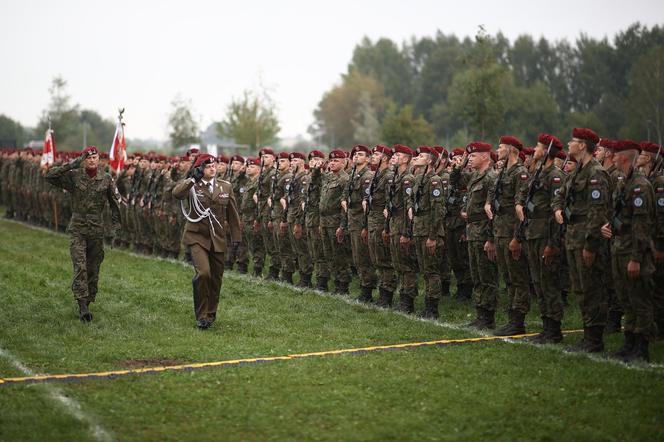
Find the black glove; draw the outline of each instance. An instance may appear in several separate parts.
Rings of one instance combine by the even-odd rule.
[[[203,169],[200,167],[196,167],[198,168],[194,168],[193,171],[192,176],[196,182],[198,182],[203,178],[204,172],[203,174]]]
[[[176,168],[172,168],[170,171],[170,176],[173,181],[177,181],[178,177],[178,172]]]

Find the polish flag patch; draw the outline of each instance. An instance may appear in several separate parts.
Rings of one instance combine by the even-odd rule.
[[[553,179],[553,183],[556,183],[557,184],[561,182],[561,181],[560,177],[554,177]]]

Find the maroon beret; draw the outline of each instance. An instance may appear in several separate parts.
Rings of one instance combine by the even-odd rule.
[[[497,162],[498,160],[498,156],[496,152],[492,151],[490,153],[491,160],[494,162]]]
[[[617,140],[613,148],[614,152],[623,152],[629,150],[637,150],[640,154],[641,150],[641,146],[636,142],[632,140]]]
[[[313,150],[309,153],[308,158],[311,159],[312,157],[325,158],[325,155],[319,150]]]
[[[339,149],[335,149],[329,152],[329,159],[344,159],[346,158],[346,154],[343,150]]]
[[[182,162],[186,162],[191,161],[191,159],[188,155],[184,155],[179,158],[179,160]]]
[[[493,149],[492,148],[491,144],[480,141],[476,141],[469,143],[466,148],[466,150],[469,154],[474,153],[489,152]]]
[[[401,153],[412,156],[414,154],[413,150],[409,147],[401,144],[395,144],[393,147],[393,151],[396,153]]]
[[[257,157],[248,157],[246,160],[246,164],[247,166],[252,165],[260,166],[260,159]]]
[[[229,157],[223,154],[217,156],[217,162],[229,164],[230,162],[230,161]]]
[[[86,154],[91,155],[99,154],[99,152],[96,146],[87,146],[87,147],[83,149],[82,154]],[[32,149],[30,149],[30,153],[32,153]]]
[[[434,158],[438,158],[438,153],[434,148],[427,146],[422,146],[418,147],[417,152],[418,154],[423,153],[429,154],[433,156]]]
[[[450,154],[450,158],[453,158],[457,156],[463,156],[465,152],[466,151],[462,148],[454,148]]]
[[[641,151],[658,154],[657,153],[660,151],[660,147],[656,144],[648,141],[645,141],[640,143]]]
[[[547,146],[548,147],[550,143],[553,149],[563,149],[563,145],[561,141],[556,137],[552,135],[543,133],[541,133],[538,137],[538,142],[543,144]]]
[[[289,157],[289,159],[298,158],[304,160],[306,159],[303,153],[299,152],[292,152]]]
[[[523,148],[523,143],[517,138],[513,136],[502,136],[501,138],[500,136],[499,144],[506,144],[514,147],[518,149],[518,150],[522,150]]]
[[[193,147],[192,147],[188,149],[187,153],[190,154],[198,154],[200,152],[199,148]]]
[[[442,146],[432,146],[439,155],[440,156],[444,158],[447,158],[449,155],[448,151]]]
[[[209,154],[205,153],[205,154],[198,155],[195,162],[193,166],[198,167],[205,164],[214,163],[215,161],[215,157]]]
[[[268,147],[265,147],[259,150],[259,156],[266,155],[271,155],[276,156],[274,151],[272,148]]]
[[[109,154],[105,152],[103,152],[100,154],[100,158],[105,159],[109,159]],[[41,153],[41,151],[38,151],[38,153]]]
[[[568,157],[567,153],[563,150],[559,150],[561,151],[556,152],[555,157],[564,160],[568,158]]]
[[[529,156],[534,155],[534,153],[535,149],[531,147],[526,147],[520,152],[524,154],[524,156]]]
[[[281,159],[288,159],[290,158],[290,154],[287,152],[281,152],[278,154],[278,158]]]
[[[597,144],[599,142],[599,138],[597,134],[593,130],[586,128],[574,128],[572,132],[572,137],[592,142],[593,144]]]
[[[386,146],[382,145],[376,145],[373,149],[373,153],[378,152],[388,157],[391,157],[393,153],[392,149]]]
[[[236,155],[238,154],[234,155],[230,158],[231,162],[236,161],[240,162],[244,162],[246,160],[240,155]]]
[[[599,146],[601,146],[607,149],[613,149],[615,145],[615,141],[607,138],[601,138],[597,144]]]
[[[355,154],[356,152],[360,151],[364,152],[369,155],[370,153],[371,155],[371,151],[366,145],[360,144],[356,144],[351,151],[351,156]]]

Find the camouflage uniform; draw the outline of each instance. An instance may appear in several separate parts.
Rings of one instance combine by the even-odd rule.
[[[300,279],[298,286],[303,287],[310,287],[313,268],[312,262],[307,245],[307,236],[309,233],[305,228],[305,213],[303,208],[309,177],[306,170],[302,170],[293,177],[287,190],[285,197],[287,201],[287,212],[286,221],[288,225],[288,235],[293,251],[296,255],[298,268]],[[302,235],[299,239],[294,236],[293,229],[294,225],[299,225],[302,229]]]
[[[322,247],[322,239],[320,229],[320,208],[319,204],[323,173],[320,169],[311,169],[309,172],[309,179],[304,200],[305,225],[305,229],[307,233],[307,244],[308,252],[314,266],[316,278],[316,288],[320,290],[327,290],[328,282],[330,274],[330,269],[329,264],[325,261]]]
[[[295,270],[295,255],[289,237],[288,232],[282,232],[280,226],[281,222],[286,222],[287,218],[287,212],[282,205],[282,200],[285,200],[286,193],[290,187],[293,176],[287,171],[282,173],[277,171],[277,173],[272,195],[272,206],[271,217],[273,225],[273,240],[276,246],[279,257],[280,268],[282,277],[281,280],[292,284],[292,276]]]
[[[330,274],[334,276],[335,288],[336,292],[343,293],[347,292],[350,281],[350,268],[345,251],[342,246],[337,242],[336,231],[341,225],[342,215],[342,210],[340,205],[344,189],[349,178],[345,171],[342,170],[337,173],[328,173],[323,177],[320,196],[320,227],[323,246],[323,255],[325,260],[329,266]]]

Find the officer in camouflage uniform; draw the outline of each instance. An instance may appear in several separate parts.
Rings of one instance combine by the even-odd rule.
[[[116,225],[120,222],[119,208],[120,196],[110,175],[98,169],[99,154],[95,146],[85,148],[81,157],[64,165],[51,168],[44,176],[53,185],[67,189],[72,194],[73,214],[68,229],[71,236],[70,250],[74,271],[72,289],[79,306],[79,318],[87,323],[93,319],[88,305],[95,301],[100,267],[104,257],[102,212],[107,200],[112,209],[113,221]]]
[[[254,197],[258,188],[258,178],[260,171],[261,159],[249,157],[246,161],[246,175],[247,179],[244,185],[244,189],[240,203],[240,213],[242,224],[243,237],[246,237],[246,241],[253,264],[253,268],[254,276],[258,277],[262,276],[262,270],[264,265],[265,253],[263,238],[260,232],[255,231],[254,227],[255,215],[257,211],[257,206]]]
[[[341,199],[349,178],[344,169],[346,161],[346,155],[344,151],[336,149],[329,152],[329,171],[322,179],[320,198],[320,230],[322,241],[324,259],[329,266],[329,274],[334,276],[335,293],[347,294],[351,277],[349,261],[343,248],[343,238],[338,238],[337,231],[341,224],[342,218]]]
[[[277,172],[271,199],[272,210],[271,214],[273,226],[273,237],[279,256],[281,275],[281,281],[291,284],[293,283],[293,274],[295,270],[295,257],[289,237],[287,222],[287,203],[286,194],[290,189],[293,176],[290,171],[290,162],[289,158],[290,154],[286,152],[281,152],[278,157]]]
[[[288,239],[296,256],[296,260],[300,277],[297,287],[302,287],[307,288],[312,287],[312,282],[313,264],[309,252],[307,244],[307,237],[309,233],[304,227],[305,223],[305,212],[303,208],[309,179],[305,166],[305,155],[299,152],[294,152],[289,155],[290,163],[290,171],[292,178],[287,188],[283,203],[286,208],[286,225],[285,227],[288,231]]]
[[[408,200],[408,217],[413,219],[413,234],[419,270],[423,276],[425,284],[425,309],[421,316],[431,319],[437,319],[439,315],[438,308],[442,290],[441,277],[440,273],[444,243],[444,228],[443,224],[444,198],[441,179],[436,173],[436,163],[438,159],[438,154],[436,150],[427,146],[420,146],[417,151],[418,155],[413,159],[413,164],[418,170],[412,198]]]
[[[495,312],[497,304],[497,282],[496,253],[491,222],[484,209],[489,189],[495,184],[496,174],[491,167],[491,145],[477,140],[468,145],[461,164],[454,167],[450,177],[453,186],[457,188],[468,188],[467,199],[461,213],[467,223],[466,232],[471,276],[474,287],[475,304],[477,316],[468,326],[480,329],[493,329],[495,325]],[[472,173],[462,173],[466,162],[473,171]]]
[[[368,194],[371,181],[373,174],[368,165],[371,152],[367,146],[357,145],[352,149],[351,156],[354,165],[349,180],[344,190],[341,202],[341,206],[345,213],[342,219],[342,230],[349,235],[352,254],[352,261],[358,273],[361,293],[357,300],[364,302],[372,302],[372,293],[377,284],[376,269],[372,266],[368,246],[368,231],[364,234],[365,240],[362,236],[362,231],[367,228],[365,224],[365,212],[362,202]]]
[[[604,241],[599,229],[607,222],[610,199],[609,193],[609,175],[592,156],[599,138],[591,129],[575,128],[572,133],[572,140],[568,143],[570,154],[576,158],[578,164],[576,169],[565,182],[552,205],[556,221],[560,224],[567,223],[565,245],[572,287],[577,297],[582,315],[584,330],[583,340],[577,345],[566,349],[569,351],[600,352],[604,349],[603,334],[607,316],[607,298],[602,283],[602,264],[597,255]]]
[[[390,160],[392,156],[392,149],[382,145],[376,145],[373,150],[371,158],[371,164],[375,170],[363,205],[367,215],[368,243],[369,255],[373,266],[377,271],[379,295],[377,305],[386,308],[391,306],[394,292],[397,286],[397,276],[391,259],[389,235],[387,233],[384,241],[383,232],[386,227],[384,212],[386,208],[388,189],[394,178],[394,174],[390,167]]]
[[[514,136],[504,136],[500,138],[498,150],[498,161],[504,165],[498,174],[495,185],[489,188],[485,205],[486,214],[493,222],[493,234],[495,241],[498,268],[500,273],[506,276],[506,282],[508,297],[508,323],[493,333],[498,336],[507,336],[525,333],[524,319],[530,308],[529,277],[527,259],[520,240],[515,237],[520,223],[517,218],[515,210],[515,202],[523,198],[523,194],[527,191],[528,172],[519,159],[519,153],[523,148],[523,143]]]
[[[553,220],[551,203],[563,183],[564,173],[554,165],[554,158],[564,147],[558,138],[548,134],[540,134],[533,158],[537,167],[528,182],[528,192],[520,194],[516,202],[516,211],[521,223],[518,233],[519,240],[526,243],[525,249],[532,282],[539,304],[543,327],[543,331],[529,340],[535,344],[558,343],[562,341],[561,324],[563,316],[563,307],[561,294],[562,280],[561,264],[562,256],[561,233],[559,225]]]
[[[641,149],[638,143],[630,140],[617,141],[614,148],[617,166],[626,176],[618,185],[613,194],[613,210],[610,222],[604,225],[601,230],[603,236],[611,241],[612,261],[617,293],[625,313],[625,344],[613,355],[626,362],[637,360],[649,361],[649,341],[654,340],[656,332],[653,314],[653,283],[652,276],[654,272],[652,232],[655,199],[652,187],[648,180],[640,171],[636,170],[635,163]]]
[[[417,296],[418,286],[418,266],[416,253],[412,236],[412,223],[408,216],[408,205],[413,193],[414,177],[410,171],[410,162],[414,153],[409,147],[399,144],[393,146],[394,154],[392,159],[395,163],[396,167],[393,181],[388,185],[387,206],[385,210],[386,219],[389,220],[389,229],[384,233],[389,233],[390,241],[390,250],[394,266],[400,281],[400,299],[399,310],[406,313],[414,313],[414,300]]]

